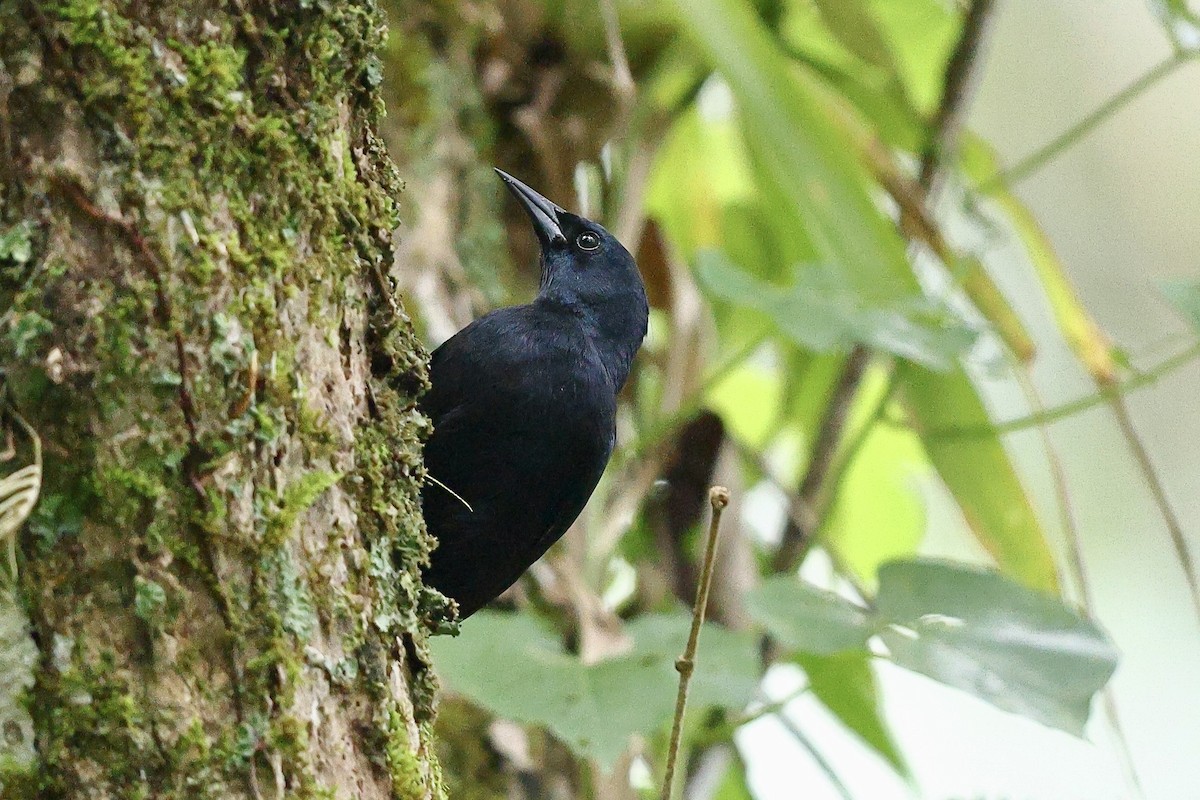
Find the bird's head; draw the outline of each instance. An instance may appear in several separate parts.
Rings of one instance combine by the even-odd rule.
[[[562,208],[514,177],[498,169],[499,175],[530,217],[541,251],[541,295],[572,304],[577,303],[585,306],[608,305],[613,302],[628,302],[644,315],[646,302],[644,286],[634,258],[620,242],[600,224]]]

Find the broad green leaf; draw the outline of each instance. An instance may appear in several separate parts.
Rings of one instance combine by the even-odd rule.
[[[1082,303],[1049,239],[1032,213],[997,177],[1000,173],[999,161],[989,146],[977,137],[965,136],[963,148],[963,165],[967,173],[981,190],[987,194],[1006,218],[1021,241],[1044,291],[1061,333],[1076,356],[1094,378],[1103,385],[1117,381],[1117,368],[1111,343]]]
[[[839,565],[850,570],[865,584],[872,585],[880,566],[887,561],[914,555],[924,535],[926,522],[925,505],[918,482],[920,476],[930,471],[919,440],[911,431],[887,426],[875,425],[842,479],[839,492],[821,534],[821,543],[835,552]]]
[[[1109,681],[1116,667],[1118,654],[1106,635],[1093,623],[1078,616],[1054,597],[1019,586],[997,573],[967,566],[929,560],[890,563],[880,571],[876,611],[888,626],[880,634],[896,663],[972,694],[1000,708],[1081,736],[1089,716],[1092,697]]]
[[[519,722],[544,726],[578,754],[592,758],[608,769],[626,748],[632,734],[655,731],[672,712],[676,677],[671,664],[663,659],[643,659],[627,656],[585,666],[577,657],[563,652],[558,642],[527,616],[481,611],[465,624],[458,638],[435,638],[431,644],[438,672],[449,688],[495,714]]]
[[[827,64],[811,63],[807,67],[821,80],[813,88],[821,90],[820,97],[827,107],[842,108],[848,103],[862,116],[862,129],[878,139],[881,144],[899,150],[913,152],[922,148],[926,138],[926,122],[913,108],[899,83],[891,80],[883,86],[856,71],[844,71]],[[843,126],[849,120],[842,119]]]
[[[706,289],[720,299],[766,314],[784,336],[799,346],[820,352],[847,350],[855,344],[864,344],[931,367],[947,369],[973,344],[976,333],[948,313],[936,308],[920,296],[898,301],[889,306],[871,305],[865,298],[845,288],[831,269],[817,266],[801,271],[794,285],[781,287],[760,281],[736,268],[720,253],[707,249],[698,255],[697,277]]]
[[[961,26],[961,16],[957,11],[957,4],[936,0],[906,0],[900,3],[893,0],[872,0],[871,4],[875,19],[887,36],[907,89],[906,93],[923,113],[930,114],[940,101],[946,63],[958,39]]]
[[[798,655],[796,660],[806,673],[812,693],[844,724],[874,750],[900,774],[908,776],[909,770],[881,713],[875,676],[870,665],[870,656],[864,652],[850,652],[831,656]]]
[[[629,627],[635,644],[631,653],[590,665],[563,651],[559,642],[528,616],[482,611],[465,624],[458,638],[435,638],[431,644],[438,672],[449,688],[496,715],[524,723],[542,725],[579,755],[594,759],[607,770],[625,750],[633,734],[651,735],[671,720],[678,677],[673,662],[682,653],[691,620],[686,613],[644,616]],[[693,679],[692,709],[715,705],[742,708],[750,699],[758,683],[759,671],[753,640],[707,624],[701,633],[700,650]]]
[[[956,438],[939,437],[933,432],[949,428],[987,428],[992,424],[974,386],[963,369],[942,373],[914,367],[905,370],[902,378],[905,396],[929,458],[957,502],[972,532],[994,559],[1002,571],[1030,588],[1057,594],[1059,585],[1054,558],[1032,504],[998,435],[994,434]]]
[[[912,105],[896,59],[892,55],[892,45],[870,18],[874,13],[857,7],[850,10],[849,15],[866,15],[863,25],[874,29],[875,33],[865,33],[863,37],[879,39],[872,45],[863,39],[851,49],[847,40],[861,38],[853,31],[853,20],[834,20],[814,3],[791,6],[778,33],[782,49],[816,78],[809,87],[821,92],[823,103],[843,109],[848,102],[869,121],[867,125],[886,145],[915,152],[926,140],[926,120]],[[841,3],[828,2],[830,15],[846,14]],[[836,36],[832,28],[840,24],[846,27]],[[859,50],[857,57],[850,50]]]
[[[862,650],[872,633],[872,624],[865,609],[833,593],[803,582],[792,576],[776,576],[768,579],[747,596],[747,612],[785,647],[814,655],[831,655],[847,651]]]
[[[741,710],[752,700],[760,682],[761,668],[756,638],[748,632],[736,632],[707,622],[701,629],[695,668],[689,691],[689,710],[717,707]],[[627,630],[635,642],[631,657],[652,660],[671,665],[683,653],[691,627],[691,614],[681,610],[675,613],[651,614],[643,615],[629,622]]]
[[[745,149],[732,119],[705,119],[694,105],[676,120],[656,156],[647,191],[646,210],[658,221],[683,258],[691,259],[699,248],[718,246],[722,241],[722,209],[728,206],[753,202],[754,186]]]
[[[861,296],[877,300],[908,296],[918,291],[905,257],[902,243],[890,220],[881,216],[867,188],[869,183],[833,124],[814,100],[807,75],[792,68],[748,5],[732,0],[678,1],[680,24],[696,41],[735,94],[748,145],[760,179],[768,180],[787,202],[779,211],[801,230],[806,231],[816,249],[820,262],[835,265]]]
[[[763,448],[777,430],[782,408],[782,376],[776,371],[752,364],[746,364],[735,369],[710,389],[705,398],[705,404],[720,416],[734,439],[755,448]]]
[[[1161,284],[1161,290],[1164,295],[1176,308],[1189,323],[1200,333],[1200,281],[1169,281]]]

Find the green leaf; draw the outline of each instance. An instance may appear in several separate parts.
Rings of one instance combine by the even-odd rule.
[[[856,344],[864,344],[931,367],[947,369],[972,345],[977,334],[947,312],[936,308],[922,297],[916,296],[897,301],[888,306],[874,304],[844,285],[829,268],[817,265],[801,270],[792,286],[782,287],[763,282],[736,268],[719,251],[705,250],[697,256],[697,277],[705,288],[720,299],[766,314],[784,336],[799,346],[820,352],[845,350]]]
[[[761,670],[756,637],[749,632],[736,632],[707,622],[701,629],[695,668],[689,690],[688,708],[692,710],[715,707],[740,710],[752,700],[760,682]],[[652,660],[670,665],[683,653],[691,627],[691,613],[680,611],[675,613],[647,614],[630,621],[626,629],[635,641],[631,657]]]
[[[782,644],[791,649],[817,655],[831,655],[847,651],[864,649],[868,638],[872,635],[872,623],[866,610],[840,596],[789,576],[777,576],[768,579],[747,596],[747,612]]]
[[[134,579],[135,591],[135,612],[138,617],[149,623],[154,624],[160,621],[167,601],[165,590],[160,584],[137,574]]]
[[[720,784],[711,796],[711,800],[755,800],[748,784],[745,765],[740,755],[735,748],[730,748],[734,751],[729,765]],[[653,797],[658,797],[656,792]]]
[[[932,471],[922,452],[920,440],[909,430],[875,424],[854,460],[848,467],[839,487],[839,491],[820,535],[821,543],[837,553],[839,565],[851,570],[865,585],[873,585],[879,568],[885,562],[914,555],[924,535],[926,526],[925,501],[920,490],[919,479]]]
[[[25,358],[36,352],[42,338],[53,330],[53,323],[34,310],[21,313],[14,313],[10,320],[7,335],[16,355],[21,358]]]
[[[864,61],[883,69],[892,74],[896,74],[898,69],[889,45],[867,6],[859,0],[816,0],[815,4],[831,33],[849,50]]]
[[[888,563],[880,572],[876,609],[882,621],[889,624],[880,634],[896,663],[974,695],[1002,709],[1019,714],[1079,736],[1088,720],[1092,696],[1108,682],[1116,667],[1118,655],[1109,639],[1094,623],[1081,618],[1055,598],[1020,586],[992,571],[942,562],[926,560]]]
[[[693,105],[675,121],[656,156],[647,191],[646,210],[659,222],[683,257],[690,260],[699,248],[715,246],[723,238],[721,209],[753,200],[755,192],[747,155],[737,129],[729,119],[708,120]]]
[[[924,114],[931,114],[940,102],[946,64],[959,37],[962,20],[957,5],[939,0],[910,0],[900,3],[889,0],[873,0],[871,4],[875,19],[887,35],[906,86],[906,93]]]
[[[1181,280],[1164,282],[1160,285],[1163,294],[1191,325],[1200,333],[1200,281],[1186,281]]]
[[[528,616],[482,611],[471,618],[458,638],[435,638],[431,644],[436,666],[449,688],[495,714],[522,723],[542,725],[581,756],[594,759],[607,770],[625,750],[632,734],[650,735],[667,723],[673,712],[678,677],[673,662],[682,653],[691,619],[685,614],[643,616],[629,626],[635,645],[629,654],[590,665],[563,651],[558,641]],[[708,624],[701,632],[700,648],[693,680],[692,709],[718,704],[740,709],[751,699],[760,674],[752,639],[745,634],[733,634]]]
[[[775,370],[770,370],[756,364],[745,364],[733,370],[709,390],[705,397],[705,404],[712,410],[720,415],[733,438],[756,449],[765,447],[777,430],[782,407],[782,376]]]
[[[975,388],[963,370],[941,373],[918,368],[905,369],[902,379],[905,394],[927,454],[958,504],[970,529],[1005,574],[1034,589],[1057,594],[1059,585],[1054,558],[1032,504],[1000,439],[996,434],[948,439],[929,432],[951,428],[989,428],[991,421]]]
[[[439,673],[451,689],[497,715],[523,723],[543,725],[578,754],[594,759],[606,768],[612,765],[625,749],[632,734],[655,730],[672,710],[676,677],[670,665],[659,659],[620,658],[586,666],[576,657],[563,652],[558,642],[529,617],[483,611],[471,618],[457,638],[437,638],[430,643]]]
[[[875,676],[870,666],[870,656],[864,652],[824,656],[799,655],[796,660],[806,673],[812,693],[844,724],[874,750],[901,775],[908,776],[909,770],[881,713]]]
[[[731,89],[737,101],[745,138],[760,180],[766,180],[785,202],[776,210],[797,230],[806,232],[817,251],[819,262],[834,265],[858,294],[876,301],[911,295],[919,290],[905,258],[903,244],[892,223],[879,212],[869,191],[869,181],[811,87],[812,77],[793,68],[747,4],[730,0],[677,0],[679,22],[703,51]]]
[[[1118,377],[1110,341],[1082,302],[1050,240],[1029,208],[995,176],[1000,174],[999,162],[990,146],[977,137],[969,135],[963,138],[963,167],[980,190],[990,196],[996,207],[1005,217],[1022,244],[1038,278],[1062,335],[1076,356],[1094,378],[1101,383],[1113,383]]]

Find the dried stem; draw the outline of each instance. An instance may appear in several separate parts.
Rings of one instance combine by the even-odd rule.
[[[723,512],[730,500],[729,490],[720,486],[713,486],[709,491],[711,518],[706,544],[703,563],[693,610],[692,624],[684,653],[676,662],[676,669],[680,674],[680,678],[673,723],[668,749],[666,767],[662,788],[661,800],[671,800],[676,762],[679,750],[690,681],[694,671],[699,633],[704,621],[712,578],[721,519]]]
[[[604,25],[606,41],[613,72],[612,76],[613,86],[620,104],[627,114],[633,102],[636,90],[621,33],[618,13],[614,0],[599,0],[599,7]]]

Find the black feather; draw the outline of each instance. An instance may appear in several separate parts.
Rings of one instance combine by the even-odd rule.
[[[615,238],[596,223],[563,210],[515,179],[500,173],[531,217],[542,248],[542,287],[532,304],[496,310],[463,329],[433,352],[430,375],[432,388],[421,404],[435,427],[424,449],[429,480],[422,491],[426,525],[439,542],[424,576],[426,582],[458,602],[460,618],[466,618],[508,588],[559,538],[579,515],[603,473],[614,446],[616,399],[647,329],[648,310],[644,288],[633,257]]]

